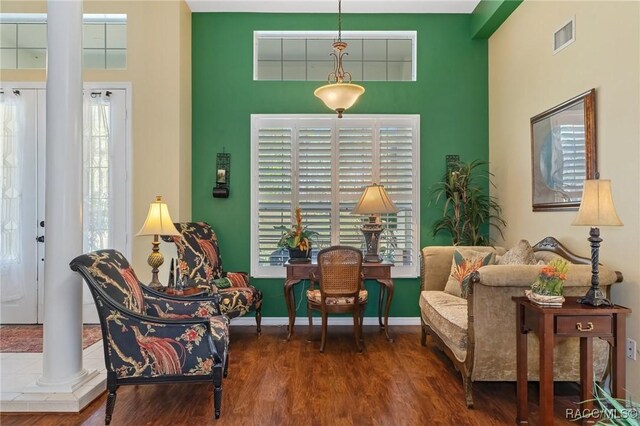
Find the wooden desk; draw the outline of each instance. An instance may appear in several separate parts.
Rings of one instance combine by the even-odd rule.
[[[391,342],[393,341],[389,335],[388,324],[389,309],[391,304],[394,290],[394,285],[391,275],[391,269],[394,265],[390,263],[363,263],[362,271],[366,279],[376,280],[380,285],[380,294],[378,302],[378,316],[380,327],[384,329],[387,340]],[[284,285],[285,300],[287,305],[289,323],[287,341],[292,337],[296,314],[295,309],[295,298],[293,287],[303,280],[309,279],[310,272],[316,272],[317,268],[317,264],[311,263],[304,263],[292,264],[286,263],[286,279]],[[384,323],[382,319],[382,310],[385,299],[384,310]]]
[[[580,337],[580,363],[581,401],[586,401],[593,398],[593,359],[592,344],[594,336],[608,341],[611,346],[611,357],[612,389],[614,398],[625,398],[625,372],[625,315],[631,313],[630,309],[616,305],[612,307],[594,307],[577,303],[577,297],[567,297],[562,307],[542,307],[531,302],[525,297],[512,297],[516,304],[517,362],[517,414],[516,423],[528,425],[527,385],[527,334],[532,331],[539,336],[540,380],[539,393],[540,425],[553,425],[553,357],[554,337]],[[580,409],[592,409],[592,402],[580,404]]]

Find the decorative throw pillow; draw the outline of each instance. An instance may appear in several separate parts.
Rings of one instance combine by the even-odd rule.
[[[466,249],[460,249],[455,251],[452,264],[451,272],[444,291],[458,297],[467,298],[468,294],[470,277],[471,273],[486,265],[493,264],[494,252],[484,252]]]
[[[523,239],[505,253],[497,262],[498,265],[512,265],[516,264],[521,265],[535,265],[537,262],[533,249],[527,240]]]
[[[231,280],[230,279],[225,277],[226,278],[223,278],[215,279],[211,281],[218,289],[222,289],[229,288],[232,286]]]

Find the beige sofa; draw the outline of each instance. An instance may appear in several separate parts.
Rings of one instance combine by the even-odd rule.
[[[540,271],[540,265],[487,265],[472,274],[468,299],[464,299],[444,292],[451,268],[454,252],[459,246],[423,247],[421,254],[421,291],[419,303],[421,311],[422,331],[422,346],[426,345],[428,335],[432,336],[434,341],[447,355],[462,374],[467,406],[473,407],[472,381],[516,381],[516,340],[515,305],[511,296],[523,296]],[[565,285],[565,296],[583,296],[591,285],[591,271],[590,260],[570,253],[555,238],[547,237],[533,247],[536,259],[548,261],[557,255],[572,262]],[[579,381],[579,339],[557,338],[554,350],[554,381]],[[596,338],[594,345],[594,370],[598,378],[602,378],[606,369],[608,358],[608,344]],[[528,351],[529,380],[538,380],[538,338],[530,333]],[[613,283],[622,281],[622,273],[600,266],[600,286],[607,289]],[[495,251],[498,256],[507,251],[500,247],[472,247],[478,251]]]

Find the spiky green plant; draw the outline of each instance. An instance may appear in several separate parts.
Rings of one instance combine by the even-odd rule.
[[[446,233],[451,236],[453,245],[487,246],[491,244],[491,238],[485,234],[487,227],[495,229],[502,235],[502,228],[507,225],[502,216],[502,210],[495,197],[487,194],[485,190],[487,183],[495,188],[491,178],[493,174],[487,169],[488,163],[480,160],[475,160],[469,163],[459,162],[453,163],[443,179],[432,187],[432,202],[438,203],[444,198],[443,216],[432,224],[433,237],[441,233]]]
[[[575,421],[592,418],[597,413],[597,421],[596,425],[609,426],[640,426],[640,404],[629,400],[619,399],[612,396],[601,386],[597,382],[594,377],[594,388],[593,390],[594,398],[588,401],[594,401],[597,406],[595,410],[573,418],[572,421]],[[581,403],[588,402],[583,400]]]

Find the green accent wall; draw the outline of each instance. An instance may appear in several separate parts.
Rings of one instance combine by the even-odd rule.
[[[474,39],[487,39],[495,32],[517,7],[521,4],[523,0],[481,0],[472,13],[471,26],[471,33]]]
[[[192,85],[193,89],[192,210],[193,219],[209,222],[217,233],[226,271],[250,271],[250,114],[325,114],[330,112],[312,93],[322,82],[286,81],[253,81],[253,30],[336,30],[336,14],[193,13],[192,22]],[[420,246],[450,244],[444,237],[432,238],[431,223],[442,213],[430,203],[429,189],[445,172],[445,154],[459,154],[464,162],[476,159],[488,160],[488,63],[487,40],[473,40],[469,33],[471,15],[455,14],[343,14],[343,30],[417,30],[417,82],[362,82],[367,91],[347,114],[420,114]],[[395,291],[390,316],[418,317],[419,279],[395,279]],[[252,283],[264,292],[263,316],[286,316],[282,279],[253,279]],[[231,185],[229,199],[214,199],[210,194],[215,181],[215,155],[224,149],[231,154]],[[371,295],[366,316],[376,316],[379,290],[375,282],[366,282]],[[297,312],[298,317],[307,314],[303,302]],[[301,293],[300,284],[295,291],[298,300]]]

